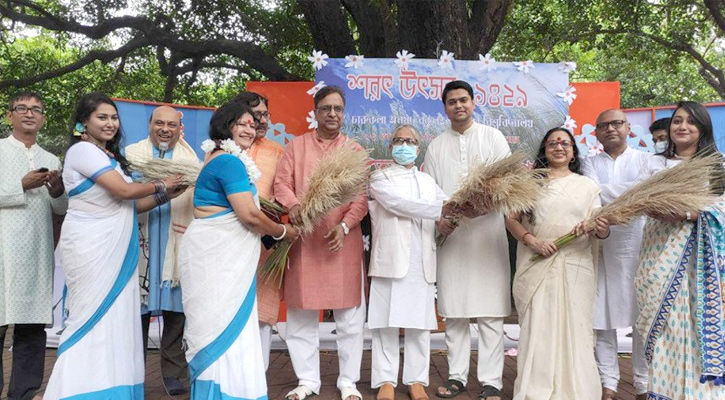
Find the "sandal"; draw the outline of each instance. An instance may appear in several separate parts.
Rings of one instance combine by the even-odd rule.
[[[465,385],[460,381],[453,379],[449,379],[447,383],[442,387],[438,388],[436,392],[436,396],[443,398],[453,398],[460,394],[463,389],[465,389]],[[441,393],[440,388],[445,388],[447,393]]]
[[[349,397],[356,397],[359,399],[357,400],[362,400],[362,394],[355,388],[357,387],[344,387],[340,389],[341,395],[341,399],[344,400],[348,400]]]
[[[308,397],[314,396],[316,394],[310,388],[304,385],[300,385],[289,392],[285,397],[286,400],[291,400],[295,399],[291,396],[297,396],[297,400],[303,400]]]
[[[488,385],[484,385],[482,390],[480,394],[479,395],[479,399],[487,399],[490,397],[498,397],[503,400],[503,396],[500,390],[492,386]]]

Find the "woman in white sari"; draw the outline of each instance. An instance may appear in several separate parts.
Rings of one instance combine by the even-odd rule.
[[[295,239],[299,233],[293,226],[274,223],[260,211],[254,182],[258,178],[259,171],[243,149],[249,148],[256,134],[252,109],[240,103],[230,103],[219,108],[210,121],[210,141],[205,142],[206,161],[197,181],[194,196],[195,218],[186,231],[180,245],[179,263],[183,293],[182,299],[186,317],[185,339],[191,379],[191,399],[217,400],[228,399],[267,399],[267,390],[257,314],[255,276],[260,253],[260,235],[271,235],[277,240],[284,238]]]
[[[635,276],[635,286],[639,313],[635,327],[645,340],[645,355],[649,365],[648,399],[706,400],[725,399],[725,340],[722,284],[725,280],[725,236],[725,202],[722,197],[718,203],[703,210],[691,210],[682,215],[650,214],[644,229],[639,268]],[[711,119],[705,107],[695,102],[680,102],[673,114],[669,127],[669,145],[664,153],[651,157],[647,167],[640,175],[644,178],[671,167],[688,158],[716,152]],[[721,169],[711,183],[717,194],[723,193],[723,173]]]
[[[66,153],[63,178],[70,199],[68,212],[62,227],[59,249],[67,287],[66,307],[68,315],[65,329],[61,335],[57,358],[43,399],[50,400],[73,398],[94,399],[143,399],[144,370],[141,335],[139,293],[136,265],[139,248],[136,212],[146,211],[184,191],[179,185],[180,177],[168,178],[164,182],[132,183],[128,175],[128,163],[119,150],[122,137],[116,106],[111,99],[101,93],[90,93],[82,98],[77,109],[71,147]]]
[[[609,235],[608,222],[602,218],[597,219],[593,235],[578,238],[561,250],[552,242],[557,238],[572,231],[580,236],[585,231],[582,224],[600,204],[598,186],[588,178],[579,174],[578,150],[571,133],[562,128],[555,128],[546,133],[540,147],[536,168],[549,168],[545,194],[530,215],[512,216],[506,219],[507,228],[519,242],[517,250],[517,267],[512,290],[519,317],[520,331],[516,379],[514,389],[514,400],[600,400],[601,386],[593,351],[594,343],[592,326],[596,285],[595,251],[597,244],[592,236],[603,238]],[[537,254],[545,257],[537,261],[530,261]]]

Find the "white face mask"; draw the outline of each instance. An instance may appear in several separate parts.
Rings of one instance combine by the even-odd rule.
[[[655,153],[661,153],[665,152],[668,146],[668,141],[661,141],[656,143],[655,143],[654,147],[655,151]]]

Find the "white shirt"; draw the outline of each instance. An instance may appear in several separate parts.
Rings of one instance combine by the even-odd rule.
[[[626,225],[610,227],[610,236],[601,242],[601,248],[598,266],[598,284],[593,324],[594,329],[613,329],[633,326],[637,313],[634,285],[634,275],[638,265],[640,248],[645,220],[643,216]],[[601,201],[603,206],[613,201],[638,181],[638,177],[645,168],[652,154],[627,147],[624,152],[615,159],[605,152],[582,160],[582,173],[596,182],[601,188]]]

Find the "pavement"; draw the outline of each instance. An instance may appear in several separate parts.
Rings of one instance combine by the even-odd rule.
[[[267,372],[268,396],[270,400],[284,399],[284,395],[296,386],[297,382],[288,353],[283,350],[274,350],[271,356],[270,367]],[[145,400],[189,400],[189,395],[171,397],[166,394],[162,384],[159,363],[159,351],[149,350],[147,358],[146,371]],[[338,370],[338,359],[335,351],[321,351],[321,366],[322,388],[320,394],[312,399],[316,400],[340,400],[340,395],[335,386]],[[432,400],[438,398],[434,396],[435,388],[447,380],[448,368],[444,349],[431,352],[430,381],[429,394]],[[623,354],[619,361],[622,378],[619,390],[619,400],[635,399],[634,390],[632,386],[631,359]],[[375,400],[376,391],[370,388],[371,351],[365,350],[363,357],[361,378],[357,386],[365,400]],[[508,400],[512,399],[513,386],[516,374],[516,357],[506,356],[503,377],[503,399]],[[476,365],[476,353],[471,356],[471,364],[467,391],[455,398],[458,400],[477,399],[481,388],[475,377]],[[3,353],[4,381],[9,383],[12,353],[8,349],[10,340],[6,340]],[[46,385],[56,358],[56,349],[48,349],[46,353],[45,372],[43,389]],[[405,400],[409,398],[405,386],[399,385],[396,390],[396,398]],[[6,386],[0,398],[6,399]],[[188,381],[183,383],[188,386]],[[402,375],[402,365],[400,371]]]

